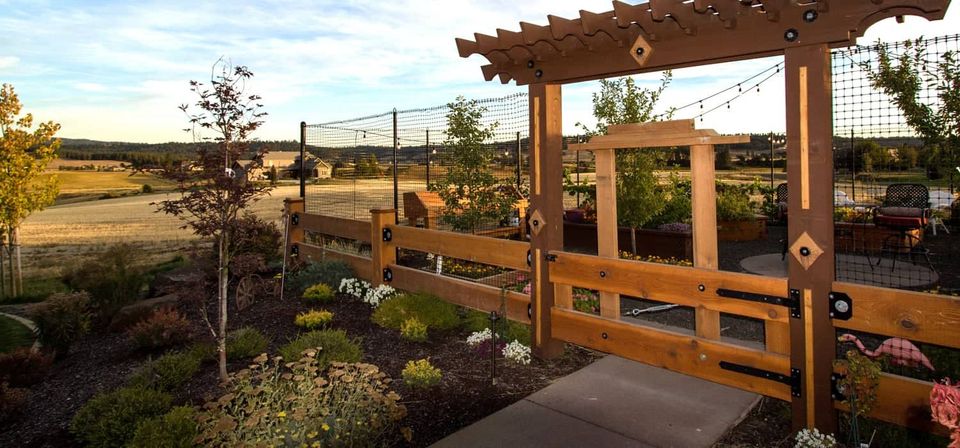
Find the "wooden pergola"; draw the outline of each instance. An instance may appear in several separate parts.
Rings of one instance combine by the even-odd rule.
[[[562,85],[596,79],[769,56],[783,55],[785,59],[788,182],[797,194],[791,194],[788,237],[790,245],[789,290],[802,303],[800,316],[788,325],[768,327],[767,339],[777,332],[789,333],[790,346],[778,348],[789,354],[790,366],[802,374],[801,387],[806,393],[795,394],[791,404],[795,427],[815,427],[835,433],[837,421],[830,386],[836,342],[828,302],[834,276],[833,189],[831,182],[811,182],[814,176],[831,176],[833,171],[832,134],[831,48],[853,45],[869,26],[885,18],[913,15],[932,20],[943,19],[950,0],[652,0],[636,5],[613,1],[613,10],[599,13],[583,11],[574,20],[548,15],[548,26],[520,23],[520,31],[496,30],[496,36],[476,34],[473,40],[456,39],[461,57],[479,54],[490,62],[482,67],[484,79],[529,86],[530,122],[532,315],[535,350],[539,356],[550,357],[561,353],[562,343],[551,335],[549,322],[554,303],[567,301],[569,292],[553,286],[546,263],[549,252],[563,250],[562,187]],[[719,339],[719,331],[701,330],[699,323],[712,321],[716,312],[698,309],[698,338]],[[612,164],[612,157],[600,157],[597,161]]]

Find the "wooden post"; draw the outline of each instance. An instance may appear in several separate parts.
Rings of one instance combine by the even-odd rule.
[[[713,145],[695,145],[690,148],[691,160],[693,231],[694,266],[707,269],[718,269],[718,253],[716,207],[715,162],[715,153]],[[720,312],[709,310],[701,306],[696,308],[695,313],[696,323],[695,327],[697,336],[702,338],[720,340]]]
[[[546,257],[550,251],[563,250],[562,157],[563,142],[562,135],[562,98],[560,85],[534,84],[529,87],[530,134],[531,142],[530,152],[531,250],[531,326],[533,349],[536,356],[549,359],[562,355],[563,342],[553,339],[551,328],[551,310],[554,304],[555,288],[550,281]]]
[[[287,239],[285,242],[285,256],[289,255],[293,244],[298,244],[305,241],[305,232],[303,226],[298,224],[294,224],[294,222],[299,222],[299,218],[294,221],[293,216],[297,214],[302,216],[305,212],[305,203],[303,198],[287,198],[283,200],[285,213],[288,222],[284,224],[289,226],[287,229]]]
[[[791,319],[790,355],[792,367],[802,371],[802,396],[792,401],[793,429],[815,427],[827,433],[837,432],[837,415],[832,401],[830,379],[836,348],[835,331],[830,320],[828,298],[834,278],[833,187],[829,179],[833,172],[832,136],[832,95],[830,50],[826,44],[790,48],[785,51],[787,137],[788,141],[787,166],[789,194],[788,237],[790,245],[789,278],[790,289],[797,291],[802,304],[802,319]]]
[[[396,224],[396,209],[375,209],[371,211],[371,262],[372,266],[370,282],[374,287],[384,283],[384,269],[391,265],[396,263],[396,250],[390,242],[384,241],[384,230],[387,226]]]
[[[615,151],[612,149],[594,150],[596,170],[597,220],[598,256],[615,259],[619,257],[618,250],[617,208],[616,193],[616,174]],[[614,319],[619,319],[621,314],[620,294],[600,291],[600,312],[602,317]]]

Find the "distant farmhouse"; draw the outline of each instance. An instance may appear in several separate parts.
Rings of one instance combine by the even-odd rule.
[[[274,167],[279,178],[299,178],[300,162],[300,153],[296,151],[277,151],[268,153],[264,156],[262,168],[252,169],[247,173],[251,160],[238,160],[233,167],[234,171],[239,175],[246,174],[249,179],[263,179],[268,178]],[[304,165],[305,177],[309,178],[326,179],[332,177],[333,166],[323,161],[311,154],[307,153]]]

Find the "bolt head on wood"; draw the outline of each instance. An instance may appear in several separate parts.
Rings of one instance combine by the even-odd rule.
[[[641,67],[646,65],[653,52],[653,48],[645,38],[641,35],[636,40],[630,50],[631,55]]]

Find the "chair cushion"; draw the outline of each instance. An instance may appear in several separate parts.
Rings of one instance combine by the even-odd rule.
[[[924,209],[913,207],[902,207],[890,206],[888,207],[881,207],[877,213],[878,215],[902,217],[924,217]]]
[[[904,228],[910,229],[917,228],[921,228],[926,225],[926,221],[924,217],[899,216],[881,215],[878,214],[875,218],[875,225],[882,226]]]

